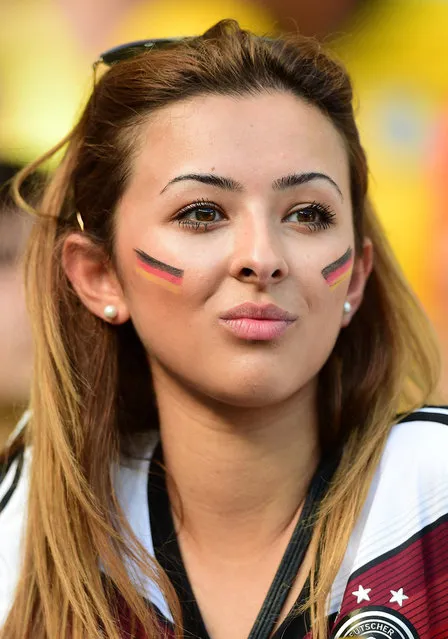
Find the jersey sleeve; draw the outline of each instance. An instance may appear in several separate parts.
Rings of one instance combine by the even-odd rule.
[[[448,408],[427,406],[403,419],[393,428],[364,508],[351,538],[344,561],[334,587],[330,605],[336,617],[332,627],[331,639],[352,636],[415,639],[447,639],[448,630]]]
[[[0,628],[5,620],[12,603],[20,571],[27,506],[29,466],[31,455],[30,450],[22,447],[0,467]]]

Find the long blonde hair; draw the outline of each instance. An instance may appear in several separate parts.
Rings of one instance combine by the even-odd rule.
[[[316,106],[330,119],[344,140],[349,161],[356,251],[360,252],[364,235],[372,239],[376,261],[361,306],[350,325],[340,334],[334,349],[320,374],[318,405],[322,451],[342,447],[343,455],[332,485],[321,506],[312,540],[313,562],[309,605],[314,639],[327,637],[326,602],[389,432],[398,412],[408,412],[430,399],[438,381],[438,352],[426,317],[401,274],[367,198],[368,169],[353,115],[351,85],[344,68],[312,40],[300,37],[272,40],[257,37],[224,20],[202,35],[164,50],[145,53],[114,65],[100,78],[78,124],[63,142],[23,172],[15,185],[18,200],[21,181],[61,148],[66,153],[46,189],[38,209],[26,261],[27,295],[34,333],[35,365],[31,400],[32,418],[22,440],[33,450],[24,559],[16,596],[2,633],[6,639],[71,639],[120,638],[116,617],[116,590],[124,599],[137,625],[143,625],[149,638],[164,636],[159,624],[130,579],[124,563],[130,560],[161,587],[176,622],[176,636],[182,636],[180,606],[170,580],[134,537],[119,508],[111,476],[111,466],[119,461],[120,453],[150,422],[157,429],[157,413],[153,399],[147,393],[151,378],[143,347],[130,323],[118,327],[107,324],[90,313],[77,298],[61,266],[61,249],[67,235],[79,230],[75,212],[82,213],[85,234],[114,260],[113,212],[126,186],[138,128],[149,114],[179,100],[206,94],[242,95],[275,90],[290,92]],[[105,584],[100,575],[100,562],[108,576]]]

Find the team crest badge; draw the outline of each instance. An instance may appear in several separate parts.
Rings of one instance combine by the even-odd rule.
[[[337,625],[331,636],[331,639],[346,639],[350,637],[355,637],[358,639],[419,639],[419,636],[410,622],[402,615],[398,612],[389,608],[382,606],[369,606],[353,611],[342,619]]]

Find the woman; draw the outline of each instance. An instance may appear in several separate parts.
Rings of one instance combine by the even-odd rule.
[[[240,30],[235,23],[223,21],[198,38],[122,48],[101,56],[108,67],[68,140],[64,157],[42,200],[29,249],[27,267],[28,296],[35,337],[35,364],[31,420],[9,447],[2,496],[7,493],[0,520],[4,638],[121,637],[303,638],[311,629],[314,638],[349,636],[436,637],[446,634],[447,554],[442,542],[448,510],[446,463],[448,409],[421,406],[431,401],[437,381],[437,353],[425,318],[400,274],[367,200],[367,166],[353,117],[351,85],[343,69],[310,40],[265,40]]]

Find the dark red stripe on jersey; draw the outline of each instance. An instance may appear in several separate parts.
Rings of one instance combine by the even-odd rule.
[[[116,620],[122,639],[150,639],[144,627],[140,624],[132,624],[130,610],[120,593],[114,587],[114,607],[117,618]],[[157,632],[157,636],[163,637],[163,639],[174,639],[175,635],[172,625],[162,614],[157,607],[152,604],[149,604],[155,613],[160,625],[160,636]]]
[[[410,587],[414,586],[418,588],[421,582],[421,575],[415,571],[415,564],[421,561],[422,553],[421,545],[413,543],[407,548],[406,553],[396,555],[395,560],[396,566],[400,571],[400,579],[406,581]],[[432,565],[433,569],[437,574],[442,571],[447,561],[448,555],[448,539],[443,539],[437,549],[437,555],[433,555],[433,560]],[[382,574],[378,573],[377,577],[372,579],[369,586],[373,589],[383,580]],[[404,556],[407,559],[405,564],[403,560]]]
[[[442,524],[448,521],[448,514],[441,517],[437,520],[426,526],[413,535],[407,540],[401,544],[387,552],[380,555],[352,573],[350,577],[350,581],[357,579],[379,563],[381,563],[398,554],[413,544],[417,540],[424,536],[433,530],[436,529]]]
[[[355,572],[351,577],[347,585],[338,619],[343,618],[353,610],[371,606],[385,606],[404,615],[415,628],[421,639],[434,639],[448,636],[448,514],[423,529],[400,546],[382,555]],[[369,601],[364,600],[358,604],[352,593],[360,586],[369,590]],[[398,592],[401,588],[407,597],[401,605],[397,602],[390,602],[392,590]]]

